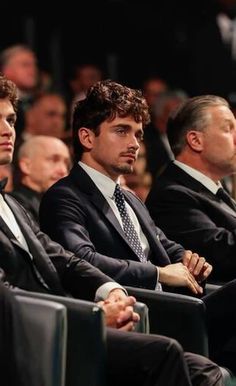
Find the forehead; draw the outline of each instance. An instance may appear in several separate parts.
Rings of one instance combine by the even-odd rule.
[[[14,112],[13,106],[12,104],[8,98],[0,98],[0,114],[3,115],[10,115],[14,114],[15,116],[15,110]]]
[[[135,120],[132,116],[122,117],[116,116],[114,119],[110,120],[108,119],[103,122],[103,125],[107,127],[126,126],[127,126],[134,129],[141,130],[143,125],[142,122],[136,122]]]
[[[22,62],[30,62],[35,63],[36,61],[35,55],[31,52],[26,50],[25,51],[21,51],[17,53],[14,54],[9,60],[9,65]]]
[[[54,108],[61,108],[65,109],[66,107],[64,102],[63,99],[58,96],[54,95],[50,96],[46,96],[40,99],[36,105],[35,106],[36,110],[38,108],[42,108],[45,110],[51,110],[52,106]]]
[[[213,121],[218,120],[231,120],[235,121],[235,118],[230,108],[224,105],[220,105],[218,106],[212,106],[207,109],[208,111],[208,115],[209,119]]]

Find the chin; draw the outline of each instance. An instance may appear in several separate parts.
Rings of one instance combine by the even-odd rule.
[[[10,155],[8,156],[0,157],[0,165],[6,165],[11,163],[12,161],[12,155]]]

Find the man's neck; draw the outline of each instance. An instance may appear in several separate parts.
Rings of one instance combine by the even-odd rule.
[[[215,182],[219,181],[224,176],[220,176],[216,171],[212,170],[209,169],[207,164],[206,163],[201,161],[198,156],[189,157],[184,155],[181,155],[176,157],[176,160],[190,167],[203,174]]]

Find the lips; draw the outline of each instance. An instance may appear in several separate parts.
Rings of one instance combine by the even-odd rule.
[[[4,143],[0,143],[0,146],[5,148],[12,149],[13,147],[13,143],[11,142],[2,142]]]
[[[123,157],[129,158],[135,161],[136,159],[136,155],[132,153],[128,153],[126,154],[122,154],[122,158]]]

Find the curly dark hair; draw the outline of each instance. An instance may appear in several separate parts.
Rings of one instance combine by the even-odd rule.
[[[15,84],[11,81],[7,79],[4,75],[0,74],[0,97],[1,99],[8,98],[12,104],[15,112],[17,111],[18,97],[17,92],[17,88]]]
[[[145,99],[142,95],[141,91],[129,88],[110,80],[104,80],[98,82],[89,89],[86,98],[76,103],[73,113],[73,120],[72,124],[73,130],[73,139],[74,153],[76,160],[80,159],[83,152],[83,148],[78,137],[78,130],[82,127],[86,127],[93,131],[97,135],[99,135],[99,125],[106,120],[112,121],[116,116],[123,117],[132,116],[137,123],[142,122],[144,126],[150,121],[148,107]]]

